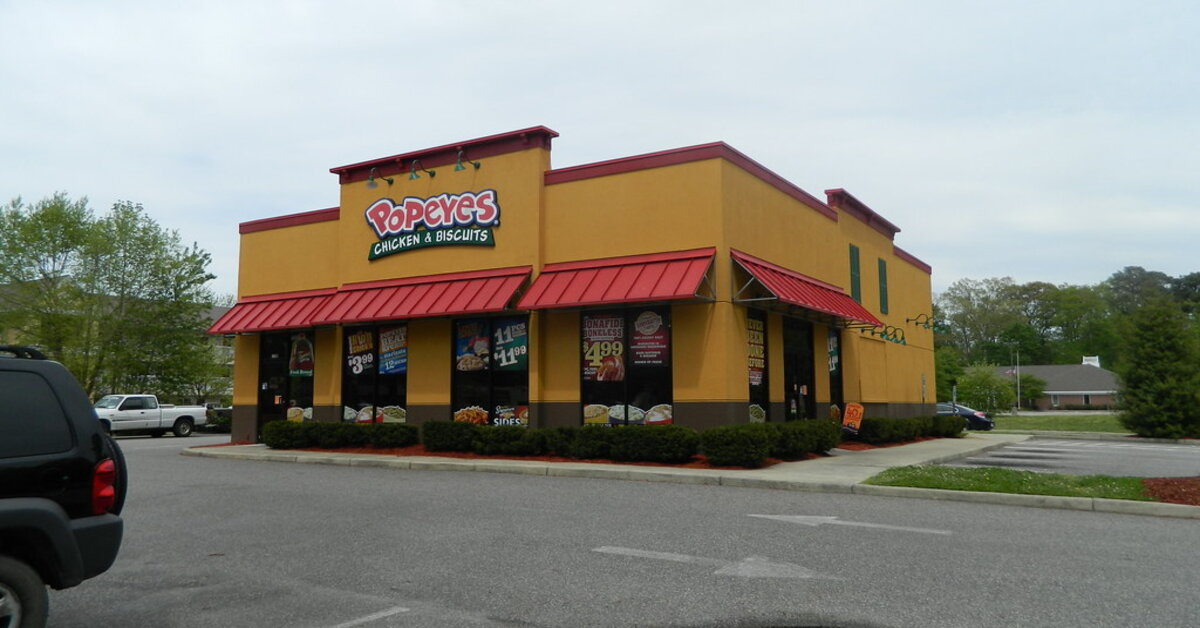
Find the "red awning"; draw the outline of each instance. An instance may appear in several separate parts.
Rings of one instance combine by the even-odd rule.
[[[551,264],[546,265],[519,303],[518,309],[544,309],[697,298],[697,292],[711,265],[715,248]]]
[[[242,299],[216,321],[208,330],[208,334],[225,334],[305,328],[312,326],[313,317],[317,310],[331,298],[335,290],[329,289],[255,296]]]
[[[469,314],[480,314],[505,311],[515,293],[529,276],[531,266],[370,282],[344,286],[321,308],[314,318],[314,324],[356,323],[360,322]]]
[[[731,257],[780,302],[847,320],[874,326],[885,325],[840,288],[731,249]],[[750,299],[734,299],[740,301],[747,301]]]

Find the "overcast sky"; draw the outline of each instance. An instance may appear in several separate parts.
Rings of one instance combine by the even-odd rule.
[[[820,1],[548,2],[437,0],[413,2],[207,0],[203,2],[0,0],[0,199],[39,200],[59,191],[87,199],[99,214],[121,199],[141,203],[157,222],[213,254],[214,291],[235,294],[239,222],[338,205],[338,185],[332,167],[537,125],[559,131],[551,157],[556,168],[722,140],[820,199],[828,188],[845,188],[901,229],[895,243],[932,266],[935,292],[962,278],[1012,277],[1019,282],[1095,284],[1127,265],[1178,275],[1200,271],[1200,45],[1200,3],[1192,1]]]

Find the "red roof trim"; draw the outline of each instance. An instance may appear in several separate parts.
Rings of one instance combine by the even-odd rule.
[[[589,269],[610,266],[642,264],[657,262],[674,261],[712,257],[716,250],[714,246],[704,248],[673,252],[644,254],[555,263],[543,265],[542,273],[549,272],[582,269]]]
[[[882,322],[838,287],[741,252],[736,250],[730,250],[731,257],[775,295],[780,301],[803,308],[875,326],[883,326]],[[792,292],[792,298],[788,298],[770,285],[776,282],[786,292]],[[789,290],[789,282],[795,282],[798,286]],[[818,288],[817,294],[804,288]],[[767,270],[767,275],[759,274]]]
[[[413,160],[420,160],[422,166],[430,169],[458,162],[458,150],[463,150],[465,158],[474,161],[503,154],[535,148],[550,149],[551,140],[560,134],[544,126],[537,126],[518,130],[395,155],[332,168],[330,172],[338,174],[340,184],[367,180],[372,168],[376,168],[379,176],[391,176],[410,172]]]
[[[325,209],[256,220],[240,223],[238,233],[243,234],[314,223],[339,220],[340,216],[340,207],[334,207]]]
[[[907,262],[919,269],[928,274],[932,274],[932,269],[930,265],[917,258],[911,254],[893,245],[893,251],[896,256],[902,260]]]
[[[674,300],[694,298],[711,265],[716,248],[705,248],[685,251],[639,255],[546,265],[518,303],[518,309],[540,309],[565,308]]]
[[[825,190],[828,205],[844,211],[892,240],[901,229],[881,216],[865,204],[845,190],[840,188]]]
[[[530,273],[532,269],[531,265],[498,269],[491,269],[434,275],[369,281],[350,284],[344,284],[338,292],[372,289],[466,280],[523,275]]]
[[[836,221],[838,217],[837,212],[815,197],[723,142],[704,144],[547,171],[544,177],[545,186],[593,178],[712,159],[724,159],[830,219]]]
[[[312,326],[315,314],[334,295],[335,289],[322,289],[254,296],[242,299],[210,326],[207,333],[214,334],[246,333],[307,328]]]

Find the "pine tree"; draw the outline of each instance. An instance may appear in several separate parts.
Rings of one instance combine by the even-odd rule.
[[[1139,436],[1169,438],[1200,437],[1200,351],[1189,321],[1176,304],[1162,298],[1156,298],[1137,309],[1131,317],[1131,332],[1128,336],[1124,353],[1126,358],[1119,374],[1121,378],[1121,423]]]

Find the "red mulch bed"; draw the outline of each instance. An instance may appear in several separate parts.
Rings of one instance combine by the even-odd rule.
[[[1196,506],[1200,506],[1200,477],[1183,477],[1179,478],[1149,478],[1142,481],[1147,493],[1161,502]]]
[[[449,452],[445,451],[429,452],[420,444],[401,448],[341,448],[335,449],[305,448],[301,451],[368,454],[390,456],[428,456],[461,459],[497,459],[551,462],[591,463],[598,464],[622,464],[640,466],[651,466],[681,468],[687,469],[744,470],[743,467],[718,466],[710,464],[704,456],[698,454],[689,462],[681,464],[668,464],[664,463],[616,461],[604,459],[581,459],[553,456],[496,456],[482,455],[471,452]],[[785,461],[775,459],[767,459],[762,469]],[[803,459],[813,459],[823,457],[811,453]]]

